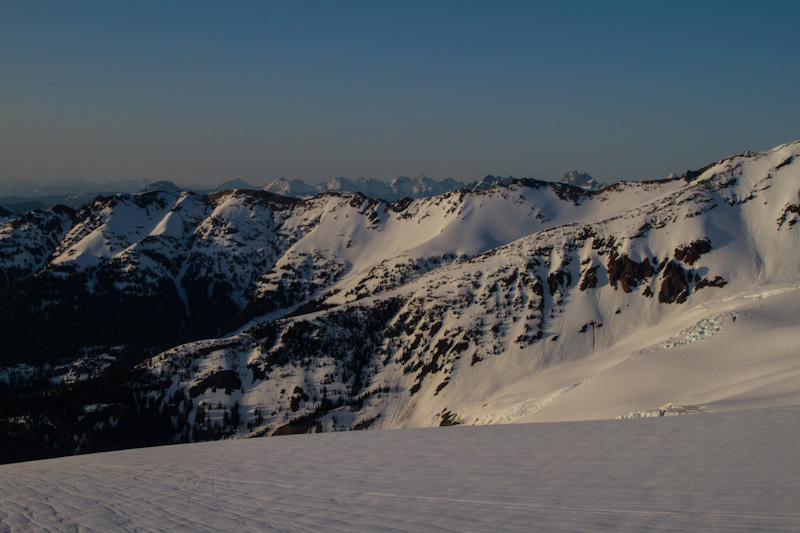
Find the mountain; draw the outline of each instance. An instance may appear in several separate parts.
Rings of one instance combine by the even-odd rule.
[[[117,183],[102,184],[76,183],[66,183],[62,185],[52,185],[44,187],[30,187],[23,189],[21,185],[17,185],[17,190],[24,190],[27,196],[17,195],[0,196],[0,203],[10,210],[22,213],[35,210],[45,210],[58,205],[64,205],[76,210],[91,202],[98,196],[110,196],[131,190],[141,192],[166,191],[178,191],[191,190],[199,194],[204,194],[233,189],[257,189],[242,179],[235,179],[221,184],[210,190],[201,185],[177,185],[170,181],[147,182],[130,180]],[[37,194],[37,192],[58,191],[70,191],[74,192],[59,194]]]
[[[153,182],[140,189],[138,192],[143,193],[161,191],[180,191],[185,189],[178,186],[171,181],[167,180],[163,180],[161,181]]]
[[[470,190],[484,191],[492,188],[498,185],[503,186],[511,184],[514,180],[513,176],[503,177],[498,177],[491,175],[487,175],[482,180],[473,182],[467,185],[466,188]]]
[[[391,201],[395,199],[391,188],[383,181],[372,178],[367,179],[361,178],[354,181],[342,177],[338,177],[331,180],[324,184],[320,184],[317,188],[320,193],[335,193],[345,195],[352,195],[356,193],[360,193],[371,198],[380,199]]]
[[[435,196],[463,188],[464,184],[449,178],[445,180],[438,182],[423,175],[420,175],[413,179],[406,177],[399,177],[392,180],[388,183],[372,178],[360,178],[354,181],[341,177],[332,179],[327,182],[314,186],[309,185],[300,180],[288,181],[281,177],[266,186],[263,190],[277,194],[296,198],[310,197],[318,194],[333,193],[345,195],[362,194],[374,199],[380,199],[391,203],[403,198],[410,198],[415,199]]]
[[[111,192],[107,192],[79,194],[54,195],[46,196],[25,197],[15,196],[4,196],[0,197],[0,201],[9,209],[18,213],[25,213],[37,210],[46,210],[59,205],[70,207],[72,209],[78,209],[90,202],[98,196],[116,194],[119,190]]]
[[[440,181],[436,181],[421,174],[415,178],[399,177],[390,181],[389,186],[394,194],[393,201],[403,198],[411,198],[416,199],[441,195],[459,189],[464,188],[466,185],[450,178]]]
[[[37,197],[63,197],[81,195],[97,195],[100,191],[134,192],[148,184],[150,180],[118,180],[111,182],[89,182],[82,180],[39,181],[27,179],[4,179],[0,184],[0,197],[12,196],[32,198]]]
[[[264,191],[288,197],[308,197],[313,196],[319,193],[318,188],[307,184],[301,180],[293,180],[289,181],[281,177],[264,187]]]
[[[587,173],[578,170],[574,170],[565,174],[561,179],[561,183],[564,183],[587,190],[596,191],[608,186],[607,184],[600,183]]]
[[[238,189],[256,189],[258,188],[241,179],[233,179],[225,182],[207,192],[218,192],[227,190]]]
[[[483,190],[458,189],[436,196],[390,202],[356,194],[328,193],[301,199],[242,189],[205,195],[170,190],[100,197],[81,209],[7,221],[0,232],[0,265],[6,274],[0,294],[0,343],[6,396],[0,396],[0,412],[7,413],[0,448],[42,456],[147,444],[334,430],[579,419],[697,412],[733,406],[799,402],[796,328],[800,318],[796,295],[800,285],[798,167],[799,141],[764,152],[736,156],[668,180],[618,183],[595,192],[566,184],[511,178]],[[73,384],[22,403],[11,399],[40,390],[48,383]],[[774,340],[768,352],[761,349],[767,334]]]

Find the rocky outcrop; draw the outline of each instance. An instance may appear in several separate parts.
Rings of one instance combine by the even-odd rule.
[[[609,281],[610,285],[616,289],[619,285],[625,293],[630,293],[638,286],[640,282],[655,275],[656,271],[647,258],[640,262],[632,261],[626,254],[618,255],[614,250],[610,256],[607,265]]]
[[[676,303],[680,304],[685,302],[690,292],[690,288],[685,271],[675,261],[670,261],[664,269],[662,277],[660,289],[658,295],[658,299],[660,303]]]
[[[674,258],[689,265],[693,265],[700,256],[711,251],[712,249],[710,241],[707,239],[698,240],[684,246],[676,248],[674,252]]]

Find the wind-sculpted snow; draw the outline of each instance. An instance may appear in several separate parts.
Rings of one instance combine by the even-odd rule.
[[[300,531],[700,531],[712,532],[795,531],[800,527],[800,464],[797,460],[800,422],[797,407],[669,418],[488,427],[467,427],[325,434],[172,446],[0,466],[0,530],[93,531],[129,530]]]

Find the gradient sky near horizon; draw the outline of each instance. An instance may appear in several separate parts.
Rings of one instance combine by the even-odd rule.
[[[765,150],[800,137],[800,1],[672,1],[440,1],[144,2],[5,0],[0,21],[0,180],[105,180],[148,179],[213,185],[238,177],[260,187],[281,176],[316,183],[338,176],[388,178],[418,175],[472,181],[488,174],[554,179],[573,169],[585,170],[602,182],[657,178],[695,168],[745,150]]]

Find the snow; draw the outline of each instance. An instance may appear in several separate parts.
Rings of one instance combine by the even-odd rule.
[[[0,466],[0,531],[31,530],[65,531],[154,530],[323,531],[796,531],[800,526],[800,408],[792,407],[652,419],[416,429],[320,434],[169,446]]]
[[[766,287],[743,294],[708,308],[699,308],[648,328],[590,356],[537,371],[530,369],[531,363],[521,358],[507,362],[483,362],[493,365],[479,375],[463,384],[457,380],[445,390],[453,396],[463,395],[462,401],[449,397],[450,404],[473,404],[458,411],[465,423],[496,423],[607,419],[660,408],[667,404],[696,407],[705,412],[777,406],[800,405],[800,311],[796,284],[783,284],[778,287]],[[496,390],[481,383],[493,374],[503,385]]]

